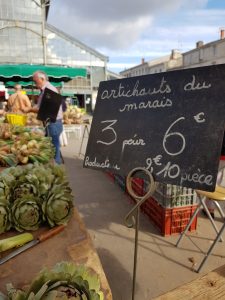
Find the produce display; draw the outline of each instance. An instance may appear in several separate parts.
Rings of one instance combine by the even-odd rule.
[[[73,212],[73,198],[71,189],[63,166],[55,164],[53,162],[55,151],[50,137],[45,137],[44,130],[36,128],[42,124],[36,119],[36,114],[30,112],[27,116],[27,126],[36,126],[35,129],[22,126],[15,126],[5,123],[0,123],[0,166],[5,168],[0,174],[0,234],[7,232],[12,228],[20,232],[37,230],[41,225],[46,224],[52,227],[59,225],[66,225],[72,216]],[[55,300],[60,299],[65,300],[69,299],[74,300],[104,300],[104,296],[100,288],[100,281],[97,275],[83,266],[77,266],[72,263],[62,262],[58,264],[51,270],[45,269],[40,272],[33,281],[30,286],[26,286],[26,290],[14,288],[12,284],[7,284],[7,295],[3,295],[0,291],[0,299],[17,300]],[[0,240],[0,253],[11,249],[15,247],[19,247],[33,240],[33,235],[28,232],[16,236],[5,238]],[[81,124],[84,111],[76,107],[70,106],[64,114],[64,124]]]
[[[33,131],[29,128],[24,127],[20,126],[14,126],[7,124],[1,124],[0,129],[0,165],[4,167],[7,166],[15,166],[19,164],[24,164],[38,162],[43,163],[47,163],[54,158],[54,148],[50,137],[45,137],[43,131]]]
[[[58,165],[44,165],[37,163],[29,164],[23,167],[19,166],[8,168],[0,173],[0,233],[6,232],[12,227],[21,232],[27,230],[37,230],[42,223],[48,223],[50,227],[62,224],[66,224],[69,220],[73,211],[73,199],[72,192],[63,167]]]
[[[40,126],[42,125],[42,121],[38,120],[37,119],[37,114],[35,113],[27,113],[27,118],[26,125],[31,126],[31,125]]]
[[[63,117],[63,121],[65,125],[78,124],[82,124],[83,120],[82,121],[82,117],[85,113],[83,109],[79,108],[76,106],[68,106],[66,112],[64,112]]]
[[[104,300],[104,296],[100,288],[100,280],[96,274],[92,275],[88,269],[83,266],[76,266],[75,264],[67,262],[62,262],[55,265],[55,267],[51,270],[45,269],[41,271],[33,281],[30,286],[26,291],[14,288],[12,284],[8,284],[7,287],[8,294],[6,298],[2,295],[3,299],[16,300],[16,299],[25,300],[53,300],[60,299],[65,300],[69,299],[74,300]]]

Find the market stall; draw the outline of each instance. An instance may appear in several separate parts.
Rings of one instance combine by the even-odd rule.
[[[25,288],[31,283],[31,279],[35,277],[39,273],[43,266],[50,269],[55,266],[56,263],[63,261],[67,261],[75,263],[77,265],[82,265],[86,267],[92,275],[92,276],[97,274],[100,281],[100,289],[102,292],[105,300],[111,300],[112,298],[111,292],[106,278],[100,261],[89,235],[76,209],[74,209],[73,216],[71,220],[63,231],[56,236],[43,242],[19,255],[12,260],[7,262],[3,265],[1,265],[0,276],[0,290],[4,293],[6,293],[6,284],[13,283],[14,287],[21,288]],[[47,229],[43,227],[34,233],[35,237],[36,237]],[[12,235],[12,232],[2,235],[5,237]]]
[[[77,290],[88,297],[79,299],[112,299],[111,293],[99,259],[87,231],[76,210],[73,206],[73,196],[64,167],[53,162],[54,150],[50,137],[45,137],[43,128],[18,126],[2,123],[0,127],[0,162],[1,168],[0,181],[0,291],[6,294],[6,284],[12,283],[16,290],[23,288],[26,294],[28,285],[32,287],[31,283],[44,266],[49,268],[49,272],[57,272],[57,263],[68,261],[71,270],[76,270],[77,274],[82,271],[82,276],[76,277],[71,273]],[[50,230],[60,228],[60,226],[67,226],[63,230],[53,237]],[[28,247],[30,242],[35,244],[24,252],[22,246]],[[18,255],[13,256],[18,249],[23,252]],[[48,236],[40,239],[40,234]],[[63,263],[60,268],[68,268]],[[12,298],[8,289],[8,299]],[[89,282],[84,288],[83,282]],[[39,239],[40,244],[34,242]],[[96,284],[93,289],[93,280]],[[81,283],[79,277],[83,278]]]

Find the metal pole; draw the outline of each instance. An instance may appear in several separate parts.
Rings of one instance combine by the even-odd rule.
[[[83,132],[81,143],[78,155],[79,158],[82,154],[84,156],[82,153],[82,148],[84,141],[86,130],[87,132],[87,138],[89,138],[89,131],[88,126],[89,122],[84,124],[85,126]]]
[[[140,209],[138,206],[136,213],[135,235],[135,239],[134,256],[133,273],[132,293],[132,300],[136,299],[135,298],[136,279],[137,267],[138,248],[138,241],[139,231],[140,213]]]
[[[127,227],[131,228],[135,227],[135,236],[134,255],[133,275],[132,290],[132,300],[135,300],[136,277],[137,271],[137,267],[138,245],[139,226],[140,218],[140,206],[154,193],[156,186],[154,179],[152,175],[147,169],[143,168],[139,167],[141,168],[136,168],[134,169],[128,174],[126,182],[127,186],[127,189],[130,195],[135,199],[136,203],[136,204],[127,215],[125,218],[125,222]],[[136,195],[132,188],[132,176],[138,172],[144,172],[149,178],[149,185],[145,195],[144,196],[140,196]]]
[[[46,48],[46,42],[45,29],[46,9],[46,3],[43,1],[41,1],[41,6],[42,22],[42,36],[43,52],[43,62],[45,66],[47,62],[46,51],[47,53]]]

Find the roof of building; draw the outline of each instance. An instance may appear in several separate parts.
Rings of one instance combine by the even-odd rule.
[[[171,56],[172,55],[168,55],[158,58],[148,61],[148,65],[151,67],[152,66],[158,65],[165,62],[169,61],[169,60]]]
[[[79,47],[84,49],[88,51],[97,57],[98,57],[102,60],[107,61],[109,60],[107,56],[104,55],[92,48],[83,43],[77,39],[66,33],[60,30],[52,25],[48,24],[46,24],[46,28],[54,33],[58,34],[58,35]]]
[[[119,73],[122,74],[125,72],[135,70],[135,69],[140,67],[146,65],[149,67],[150,67],[161,64],[162,63],[166,62],[170,59],[171,55],[168,55],[158,58],[148,61],[145,61],[145,62],[130,68],[124,70]]]
[[[119,74],[107,69],[106,72],[108,73],[106,74],[112,77],[114,77],[118,79],[122,78],[124,77],[120,74]]]
[[[207,48],[220,43],[225,42],[225,39],[218,39],[220,40],[213,41],[202,45],[201,47],[197,48],[197,47],[188,51],[183,53],[183,55],[184,55],[188,54],[192,52],[199,51],[199,49],[202,49]]]

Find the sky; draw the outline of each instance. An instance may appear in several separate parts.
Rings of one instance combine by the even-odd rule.
[[[201,40],[206,43],[220,39],[220,29],[225,27],[225,0],[115,0],[111,1],[107,0],[51,0],[51,7],[48,22],[103,54],[109,57],[108,68],[114,72],[118,72],[141,63],[141,57],[150,60],[170,54],[172,49],[176,49],[185,52],[195,48],[196,42]]]

